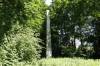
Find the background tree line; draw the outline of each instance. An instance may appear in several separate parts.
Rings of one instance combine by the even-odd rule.
[[[99,6],[100,6],[99,0],[54,0],[53,3],[50,8],[51,10],[51,18],[52,40],[53,54],[55,57],[58,56],[78,56],[76,55],[80,56],[89,57],[94,57],[92,56],[98,57],[100,56],[99,47],[100,47],[99,44],[99,38],[100,40],[99,36],[100,32],[99,34],[100,14],[100,10]],[[80,41],[80,45],[77,49],[77,46]]]

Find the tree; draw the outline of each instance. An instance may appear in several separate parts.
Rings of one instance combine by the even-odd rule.
[[[3,64],[5,65],[9,64],[9,65],[16,62],[24,62],[22,61],[29,62],[33,62],[33,60],[38,59],[36,58],[40,57],[40,48],[41,50],[40,45],[41,41],[40,38],[40,34],[42,27],[43,22],[44,24],[45,14],[44,16],[45,8],[44,1],[42,0],[13,0],[15,1],[9,0],[5,0],[1,6],[0,9],[0,52],[4,52],[5,53],[0,53],[0,56],[3,56],[1,57],[0,58]]]
[[[95,37],[94,34],[96,34],[94,32],[95,31],[94,26],[92,25],[93,23],[92,23],[92,20],[96,19],[97,18],[96,15],[98,14],[99,15],[99,11],[100,9],[98,7],[99,6],[99,0],[94,1],[94,0],[77,0],[77,1],[74,1],[74,0],[55,0],[53,5],[51,6],[51,11],[53,12],[51,14],[52,14],[51,19],[53,20],[51,22],[53,23],[51,25],[52,25],[52,38],[54,40],[54,42],[53,42],[54,44],[53,44],[54,46],[59,46],[60,50],[57,50],[58,49],[58,47],[56,48],[56,50],[55,50],[55,48],[54,49],[56,54],[56,50],[58,51],[60,51],[60,54],[62,51],[60,51],[60,50],[64,50],[61,48],[61,45],[64,45],[65,44],[65,45],[72,45],[72,46],[75,46],[75,39],[79,39],[81,43],[81,46],[83,46],[86,41],[88,44],[91,44],[92,43],[92,46],[94,44],[94,41],[92,41],[91,39],[94,39],[95,40],[94,38]],[[65,32],[65,35],[61,35],[59,36],[58,32],[60,32],[58,31],[59,30],[61,31],[61,33]],[[59,37],[62,39],[60,40],[61,41],[60,44],[58,42]],[[74,38],[71,40],[71,38]],[[54,39],[57,39],[57,40],[54,40]],[[55,43],[55,41],[57,41],[57,42]],[[76,51],[75,49],[74,51]],[[91,38],[91,39],[88,38]],[[88,26],[86,27],[86,26]],[[96,4],[97,3],[97,4]],[[91,17],[92,17],[92,18]],[[93,30],[93,31],[92,31]],[[91,31],[92,31],[92,32]],[[88,40],[87,39],[88,39]]]

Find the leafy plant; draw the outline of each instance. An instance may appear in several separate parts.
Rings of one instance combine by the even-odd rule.
[[[5,64],[5,63],[9,64],[8,63],[10,64],[15,63],[20,61],[21,62],[35,62],[32,60],[36,60],[41,56],[39,55],[40,51],[41,48],[39,44],[41,41],[38,37],[38,35],[34,33],[35,32],[31,30],[33,29],[28,28],[24,28],[22,29],[21,29],[15,32],[10,32],[9,34],[9,31],[7,36],[7,34],[5,35],[3,45],[0,46],[1,50],[0,51],[1,53],[0,54],[1,58],[0,56],[1,61]]]

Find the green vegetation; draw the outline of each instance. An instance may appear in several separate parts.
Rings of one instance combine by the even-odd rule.
[[[88,59],[76,58],[72,57],[74,58],[54,58],[42,59],[37,62],[35,62],[35,64],[30,63],[32,64],[22,63],[24,62],[20,63],[16,63],[12,65],[15,66],[99,66],[100,64],[100,60],[98,59],[94,60],[92,59]],[[1,66],[2,66],[2,65],[1,64]]]
[[[80,55],[84,54],[82,55],[89,57],[89,55],[96,55],[94,56],[96,57],[100,57],[99,55],[100,53],[99,47],[96,47],[100,45],[99,43],[100,35],[100,30],[98,29],[100,26],[100,15],[99,17],[100,12],[100,8],[97,6],[100,6],[100,1],[98,0],[54,0],[54,1],[50,9],[51,11],[51,23],[52,41],[53,45],[52,50],[54,51],[53,54],[54,57],[65,56],[65,57],[68,56],[73,56],[71,55],[76,56],[72,53],[75,52],[76,52],[76,48],[77,48],[76,45],[77,45],[76,40],[79,40],[80,42],[79,51],[77,51],[78,54],[75,55]],[[89,50],[90,54],[88,55],[87,56],[88,50],[87,52],[87,47],[93,48],[91,49],[93,50]],[[98,17],[97,15],[98,13]]]
[[[40,0],[12,0],[14,1],[8,0],[3,0],[2,6],[1,4],[0,7],[0,61],[2,64],[2,66],[12,66],[13,64],[20,63],[34,63],[40,58],[40,54],[41,50],[40,43],[42,44],[42,40],[38,37],[40,37],[40,33],[42,30],[42,24],[43,24],[45,20],[45,16],[44,14],[45,10],[45,6],[44,1]]]
[[[100,55],[100,0],[53,0],[53,3],[49,6],[48,7],[45,3],[45,0],[0,0],[0,66],[100,66],[100,59],[99,61]],[[46,56],[46,12],[47,9],[51,11],[50,12],[51,39],[52,48],[48,48],[48,49],[52,49],[52,56],[55,58],[43,59],[41,58]],[[73,57],[80,57],[85,58],[87,59],[75,58]],[[71,57],[69,58],[58,58],[60,57]],[[77,41],[79,41],[80,44],[81,45],[77,46],[78,45]],[[89,58],[93,58],[94,59],[89,59]]]
[[[75,58],[53,58],[49,59],[43,59],[39,61],[39,66],[99,66],[100,64],[100,60],[95,60],[89,59]]]

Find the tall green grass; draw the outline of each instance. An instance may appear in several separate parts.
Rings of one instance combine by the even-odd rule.
[[[39,66],[100,66],[100,60],[87,59],[75,58],[53,58],[49,59],[43,59],[39,61]]]
[[[13,66],[100,66],[100,60],[99,59],[93,60],[94,59],[89,59],[75,58],[49,58],[47,59],[42,59],[36,62],[36,64],[33,64],[21,63],[14,64]],[[0,66],[2,66],[1,64]]]

